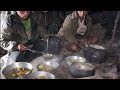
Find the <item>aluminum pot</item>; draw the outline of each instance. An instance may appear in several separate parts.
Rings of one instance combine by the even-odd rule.
[[[87,60],[94,63],[104,63],[107,59],[108,56],[107,51],[105,47],[98,45],[94,44],[92,45],[88,45],[90,46],[86,47],[83,49],[84,55],[86,59]]]

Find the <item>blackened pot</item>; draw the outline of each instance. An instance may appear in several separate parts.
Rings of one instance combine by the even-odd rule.
[[[62,44],[61,46],[62,41],[61,38],[60,38],[56,36],[49,36],[47,37],[48,49],[48,53],[55,54],[59,54],[61,50]]]
[[[73,76],[75,78],[80,78],[84,77],[93,76],[95,75],[95,69],[93,65],[89,63],[74,63],[70,66],[69,70],[72,77]]]
[[[103,63],[107,60],[107,56],[108,57],[106,48],[103,47],[99,45],[91,45],[87,47],[86,47],[83,49],[84,55],[86,59],[87,60],[94,63]]]

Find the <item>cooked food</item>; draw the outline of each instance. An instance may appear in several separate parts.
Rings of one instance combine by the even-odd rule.
[[[40,76],[36,78],[34,79],[49,79],[45,76]]]
[[[101,46],[97,45],[91,45],[89,46],[96,49],[100,49],[104,50],[105,48]]]
[[[73,63],[83,62],[82,63],[86,62],[86,59],[82,57],[78,56],[69,56],[65,58],[66,63],[69,65],[70,65]]]
[[[43,71],[50,71],[54,69],[50,66],[42,64],[41,64],[39,65],[38,66],[38,70]]]
[[[69,59],[68,61],[72,63],[75,62],[80,62],[80,60],[74,59]]]
[[[7,76],[7,78],[15,78],[23,76],[28,74],[32,71],[27,68],[16,68],[11,71],[13,72],[10,72]]]
[[[75,67],[81,70],[84,70],[89,71],[94,69],[94,66],[88,63],[77,63]]]

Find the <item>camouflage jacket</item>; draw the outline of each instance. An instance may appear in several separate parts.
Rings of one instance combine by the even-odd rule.
[[[19,17],[16,13],[17,12],[12,13],[9,11],[5,11],[1,12],[1,22],[0,37],[0,45],[3,49],[9,51],[7,50],[12,50],[12,51],[16,50],[16,49],[19,43],[20,44],[25,44],[29,42],[27,41],[29,41],[26,33],[25,28],[21,21]],[[38,21],[39,21],[37,17],[36,16],[33,12],[30,13],[31,27],[31,38],[30,42],[34,42],[41,37],[45,37],[47,35],[46,31],[43,27],[39,25]]]

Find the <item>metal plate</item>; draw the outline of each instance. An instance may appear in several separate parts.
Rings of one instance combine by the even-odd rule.
[[[55,79],[55,76],[52,74],[48,72],[43,71],[39,71],[37,72],[31,73],[25,76],[27,77],[24,78],[29,79],[35,79],[41,76],[44,76],[48,79]]]
[[[53,54],[49,54],[47,53],[43,55],[45,59],[49,59],[53,58]]]

